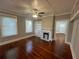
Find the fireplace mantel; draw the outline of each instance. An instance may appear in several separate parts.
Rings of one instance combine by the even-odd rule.
[[[42,39],[46,41],[52,41],[53,40],[52,37],[52,31],[44,30],[42,30],[41,40]],[[46,33],[48,34],[45,34]],[[49,37],[46,37],[47,36]]]

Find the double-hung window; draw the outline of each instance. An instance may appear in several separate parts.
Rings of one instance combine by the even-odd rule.
[[[0,21],[1,19],[1,36],[10,36],[18,34],[17,33],[17,18],[10,17],[6,17],[5,16],[1,17]]]
[[[26,20],[25,25],[26,23],[26,33],[30,33],[33,32],[33,21],[31,20]]]

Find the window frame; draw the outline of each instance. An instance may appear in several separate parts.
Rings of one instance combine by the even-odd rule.
[[[32,33],[33,31],[33,20],[25,20],[25,33]],[[26,28],[27,29],[26,21],[31,21],[32,23],[32,31],[31,32],[27,32]]]
[[[1,23],[1,37],[9,37],[13,36],[18,35],[18,23],[17,16],[7,15],[9,16],[4,15],[0,15],[2,18],[5,17],[12,18],[16,18],[13,20],[16,20],[16,33],[15,34],[7,35],[2,35],[2,27],[3,25]],[[1,18],[1,20],[2,20],[2,19]]]

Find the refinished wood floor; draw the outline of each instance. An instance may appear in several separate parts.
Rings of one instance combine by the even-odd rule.
[[[47,42],[40,39],[36,37],[30,37],[32,38],[25,39],[15,42],[1,46],[0,47],[0,59],[72,59],[72,57],[69,45],[66,44],[62,42],[57,42],[55,41],[51,42]]]

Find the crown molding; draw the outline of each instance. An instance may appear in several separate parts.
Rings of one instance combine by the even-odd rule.
[[[9,15],[20,16],[26,16],[28,14],[23,14],[17,13],[17,12],[13,10],[14,11],[5,9],[0,9],[0,13],[9,14]]]
[[[71,17],[70,21],[73,21],[77,16],[79,14],[79,10]]]
[[[55,16],[60,16],[72,14],[71,12],[65,12],[67,13],[55,14]]]
[[[78,9],[74,15],[73,13],[76,7],[78,0],[75,0],[75,2],[71,11],[72,11],[73,16],[70,18],[70,21],[72,21],[76,18],[79,13],[79,11]]]
[[[75,8],[78,1],[79,0],[75,0],[74,4],[71,11],[73,12]]]
[[[55,16],[57,17],[58,16],[69,15],[73,14],[70,12],[65,12],[67,13],[55,14],[47,15],[40,18],[41,19],[45,18],[46,17],[50,17],[53,16],[51,17]]]

